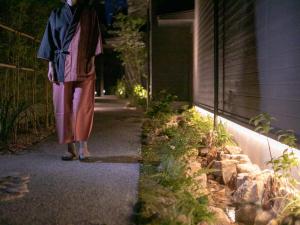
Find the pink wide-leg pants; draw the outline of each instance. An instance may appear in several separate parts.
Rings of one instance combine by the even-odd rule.
[[[53,82],[53,102],[55,115],[57,136],[59,144],[69,143],[75,141],[87,141],[90,135],[92,129],[94,113],[94,104],[95,80],[85,80],[83,81],[73,81],[61,83],[58,85]]]

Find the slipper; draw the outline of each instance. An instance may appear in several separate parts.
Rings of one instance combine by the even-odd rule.
[[[91,161],[92,158],[93,160],[93,157],[91,156],[85,156],[79,155],[78,159],[80,160],[78,161],[87,162]]]
[[[76,160],[79,158],[75,155],[65,155],[60,158],[65,161],[71,161]]]

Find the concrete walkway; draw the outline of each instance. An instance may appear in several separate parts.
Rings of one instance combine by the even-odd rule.
[[[51,136],[45,141],[36,145],[23,154],[19,155],[8,155],[0,156],[0,189],[1,187],[1,178],[13,173],[29,176],[28,188],[29,192],[22,197],[13,200],[0,202],[0,224],[7,225],[120,225],[132,224],[130,217],[133,211],[133,207],[137,200],[137,195],[139,172],[139,163],[122,161],[121,158],[131,158],[135,159],[140,156],[140,142],[142,113],[125,107],[126,102],[111,96],[96,98],[94,125],[89,143],[90,152],[96,156],[112,156],[117,159],[121,156],[118,163],[102,162],[88,163],[76,161],[66,162],[59,159],[65,151],[66,146],[56,144],[56,134]]]

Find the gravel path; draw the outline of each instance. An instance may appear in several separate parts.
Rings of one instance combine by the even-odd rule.
[[[66,146],[57,144],[55,134],[51,136],[45,141],[34,146],[21,155],[8,155],[0,156],[0,193],[2,176],[2,196],[3,194],[3,177],[10,175],[24,176],[29,175],[28,188],[30,192],[26,193],[26,184],[23,184],[24,196],[8,201],[0,201],[0,224],[7,225],[119,225],[132,224],[130,220],[137,197],[139,170],[139,163],[122,161],[125,158],[140,158],[140,140],[142,117],[142,112],[125,108],[126,102],[111,96],[96,98],[94,125],[89,143],[89,149],[94,156],[115,158],[122,157],[117,163],[106,162],[85,163],[77,161],[65,162],[59,159],[65,151]]]

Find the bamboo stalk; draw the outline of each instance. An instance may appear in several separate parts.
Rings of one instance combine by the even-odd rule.
[[[35,70],[31,68],[21,67],[16,66],[18,65],[13,65],[2,63],[0,63],[0,67],[13,69],[17,69],[30,72],[35,72]]]
[[[1,23],[0,22],[0,27],[5,30],[10,31],[20,36],[23,36],[32,40],[38,43],[39,43],[41,42],[34,37],[30,35],[19,31],[15,29],[5,25]]]
[[[30,142],[31,137],[30,133],[34,132],[38,135],[39,131],[38,128],[46,126],[46,130],[52,127],[54,120],[52,119],[51,108],[51,103],[50,86],[47,79],[43,76],[43,78],[40,77],[41,72],[45,73],[43,67],[39,67],[39,63],[35,53],[40,42],[33,36],[17,30],[4,24],[0,23],[0,30],[2,29],[7,33],[8,47],[7,49],[8,61],[0,63],[0,68],[3,68],[3,76],[0,77],[0,83],[4,86],[3,90],[0,94],[0,103],[6,100],[12,95],[12,105],[16,110],[18,106],[20,106],[21,102],[25,101],[29,104],[36,104],[37,102],[41,101],[46,105],[39,108],[35,107],[26,112],[22,112],[21,119],[15,125],[12,131],[12,140],[9,142],[20,143],[18,139],[21,134],[27,144]],[[18,24],[22,22],[19,17]],[[40,127],[39,123],[40,119],[42,122]],[[40,109],[40,112],[36,111]]]

